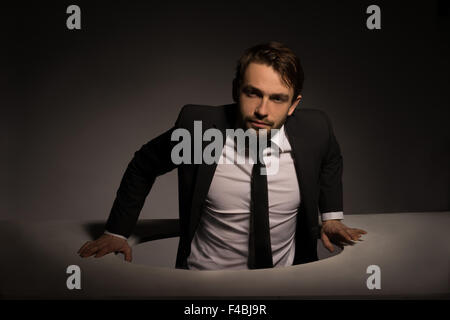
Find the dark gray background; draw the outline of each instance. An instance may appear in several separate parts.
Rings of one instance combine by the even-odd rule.
[[[270,5],[260,1],[217,2],[167,1],[159,4],[123,1],[93,2],[39,1],[32,4],[2,8],[1,111],[1,136],[0,217],[7,219],[106,219],[122,175],[134,152],[173,124],[181,107],[189,103],[218,105],[231,103],[231,85],[236,61],[244,49],[257,43],[273,40],[285,42],[301,57],[306,76],[303,101],[298,106],[323,109],[331,117],[344,159],[344,208],[346,214],[417,211],[449,211],[450,160],[449,99],[449,25],[448,4],[444,1],[401,2],[359,1],[275,1]],[[178,209],[176,171],[158,178],[141,214],[140,218],[176,218]],[[66,30],[66,7],[73,3],[80,5],[82,13],[82,31]],[[366,9],[371,3],[381,6],[382,29],[373,31],[366,29]]]

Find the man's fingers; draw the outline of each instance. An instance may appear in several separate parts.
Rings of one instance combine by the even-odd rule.
[[[360,234],[367,234],[367,232],[366,231],[362,229],[353,228],[351,229]]]
[[[339,232],[339,236],[340,234],[342,238],[343,237],[346,243],[349,244],[354,245],[353,240],[350,234],[345,230],[340,230]]]
[[[83,250],[91,243],[93,242],[91,241],[87,241],[78,251],[77,253],[82,253]]]
[[[87,257],[92,255],[100,251],[109,246],[109,244],[104,242],[100,242],[94,241],[95,242],[91,242],[91,244],[87,246],[81,254],[82,257]]]
[[[103,236],[102,236],[94,241],[87,241],[78,251],[78,253],[80,253],[84,250],[89,246],[93,244],[98,245],[96,246],[102,247],[110,242],[110,239],[107,238]]]
[[[347,234],[349,234],[352,240],[355,241],[359,239],[361,235],[353,230],[352,229],[348,229],[346,230]]]
[[[133,261],[132,260],[132,254],[131,247],[129,247],[128,245],[124,247],[122,251],[123,252],[125,256],[125,260],[129,262]]]
[[[95,241],[90,241],[86,242],[78,252],[80,255],[87,254],[91,253],[93,250],[97,250],[101,249],[108,244],[103,241],[99,241],[97,240]]]
[[[104,246],[102,249],[98,250],[97,254],[94,256],[97,258],[101,257],[111,252],[113,250],[110,250],[108,246]]]
[[[322,233],[322,241],[326,249],[327,248],[330,252],[334,252],[334,247],[328,237],[325,233]]]
[[[94,255],[92,254],[96,253],[99,249],[97,245],[93,245],[89,247],[84,251],[84,257]]]
[[[131,262],[132,259],[131,250],[127,242],[120,239],[116,237],[104,235],[94,241],[88,241],[77,251],[82,258],[91,256],[95,254],[95,258],[101,257],[111,252],[116,251],[123,252],[125,255],[125,260]]]
[[[84,250],[80,250],[80,256],[85,257],[90,256],[92,253],[96,248],[96,247],[95,243],[91,241],[82,249]]]
[[[363,234],[367,234],[367,232],[363,230],[359,229],[352,228],[350,231],[355,240],[363,241],[364,240],[360,239]]]
[[[86,242],[82,245],[80,249],[78,249],[77,253],[81,253],[84,249],[85,247],[86,249],[86,246],[91,242],[89,241]]]

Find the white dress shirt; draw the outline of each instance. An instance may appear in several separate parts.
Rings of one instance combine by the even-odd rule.
[[[235,152],[235,141],[228,135],[207,195],[203,212],[191,245],[191,252],[187,260],[189,269],[200,270],[231,269],[247,269],[250,213],[250,197],[251,175],[253,164],[246,158]],[[288,266],[292,265],[295,253],[295,237],[297,213],[301,201],[298,180],[291,152],[291,147],[285,133],[284,124],[271,139],[279,148],[279,153],[270,152],[270,148],[266,148],[263,153],[263,158],[269,173],[267,177],[268,189],[270,235],[274,267]],[[333,219],[344,219],[343,212],[329,212],[321,214],[322,221]],[[270,167],[277,162],[278,169],[275,174],[271,174]],[[105,233],[125,238],[126,237],[105,231]]]
[[[191,253],[187,260],[189,269],[203,270],[214,269],[247,269],[248,254],[249,224],[250,219],[251,175],[253,165],[247,157],[244,162],[239,154],[235,155],[235,141],[228,135],[206,198],[206,204],[198,227],[191,244]],[[297,213],[301,200],[298,180],[291,152],[291,148],[283,127],[271,139],[279,148],[279,153],[269,152],[271,148],[266,148],[263,153],[265,163],[269,172],[274,172],[269,169],[277,161],[278,169],[276,173],[267,175],[268,191],[270,233],[274,267],[289,266],[293,263],[295,252],[295,237]],[[322,214],[322,220],[335,219],[343,219],[343,212],[330,212]],[[241,162],[232,160],[241,158]]]

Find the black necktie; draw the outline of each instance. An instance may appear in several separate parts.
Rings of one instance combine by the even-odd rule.
[[[270,235],[268,200],[267,175],[261,175],[261,168],[264,168],[264,163],[260,163],[259,158],[257,162],[253,165],[251,183],[251,206],[249,241],[249,250],[248,265],[249,269],[272,268],[273,265]]]

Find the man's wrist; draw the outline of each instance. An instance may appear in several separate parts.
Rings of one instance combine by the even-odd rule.
[[[127,238],[121,235],[109,232],[110,231],[105,230],[104,233],[105,234],[117,237],[122,239],[127,240]]]
[[[322,224],[326,224],[330,222],[339,222],[343,220],[341,219],[330,219],[323,221]]]
[[[324,223],[324,221],[333,220],[338,220],[336,219],[343,220],[344,218],[344,216],[343,211],[334,211],[332,212],[327,212],[321,213],[321,219]]]

